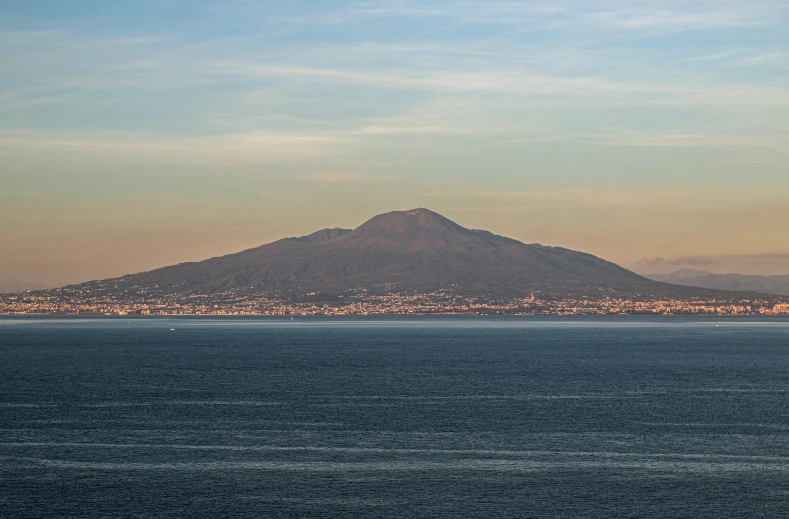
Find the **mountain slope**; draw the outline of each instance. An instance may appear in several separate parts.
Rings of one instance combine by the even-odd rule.
[[[533,290],[558,293],[585,293],[602,290],[623,292],[686,293],[694,291],[651,281],[619,266],[591,255],[563,248],[524,243],[484,231],[467,229],[427,209],[415,209],[408,211],[397,211],[376,216],[352,231],[343,229],[326,229],[301,238],[288,238],[238,253],[194,263],[185,263],[152,271],[89,284],[93,289],[168,294],[206,294],[231,291],[242,293],[285,291],[298,293],[317,292],[336,294],[362,288],[371,291],[403,290],[426,291],[448,287],[460,292],[494,295],[511,295]]]
[[[740,291],[752,291],[762,293],[782,295],[789,295],[789,275],[764,276],[758,275],[724,274],[715,274],[707,272],[689,269],[685,269],[662,275],[646,275],[652,280],[679,285],[713,289]]]

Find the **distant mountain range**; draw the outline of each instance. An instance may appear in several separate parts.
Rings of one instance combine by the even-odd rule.
[[[710,291],[655,282],[599,257],[563,248],[524,243],[485,231],[465,228],[430,210],[415,209],[377,215],[354,230],[335,228],[321,230],[307,236],[283,239],[255,248],[198,262],[186,263],[113,279],[86,283],[69,289],[134,296],[211,294],[234,292],[247,295],[253,293],[278,293],[296,297],[303,295],[338,295],[355,289],[376,293],[449,289],[459,293],[478,294],[491,298],[524,294],[534,291],[557,296],[568,295],[595,298],[607,296],[706,296]]]
[[[0,294],[39,290],[46,288],[45,286],[35,283],[13,278],[6,279],[0,279]]]
[[[771,276],[757,275],[725,274],[717,274],[691,269],[683,269],[668,274],[658,275],[645,275],[651,279],[657,281],[679,285],[698,287],[710,289],[741,291],[752,291],[770,294],[789,295],[789,275],[775,275]]]

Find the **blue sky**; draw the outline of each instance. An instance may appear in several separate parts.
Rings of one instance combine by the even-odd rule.
[[[9,246],[0,250],[0,276],[60,283],[115,275],[219,254],[328,226],[354,227],[373,214],[425,205],[469,227],[485,228],[523,240],[583,249],[647,273],[691,266],[719,271],[789,273],[789,38],[789,4],[784,1],[407,1],[224,1],[129,1],[5,1],[0,7],[0,235]]]

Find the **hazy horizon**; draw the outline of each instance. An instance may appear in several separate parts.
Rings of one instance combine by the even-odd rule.
[[[521,240],[588,252],[642,273],[666,273],[687,267],[716,273],[789,274],[789,30],[789,4],[783,1],[702,0],[475,2],[385,0],[374,2],[141,1],[137,2],[13,2],[0,7],[0,253],[0,280],[15,278],[49,286],[105,278],[217,256],[329,227],[355,228],[374,214],[425,206],[459,223]]]

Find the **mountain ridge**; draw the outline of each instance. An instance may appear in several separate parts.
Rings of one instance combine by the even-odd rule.
[[[679,285],[710,289],[737,291],[752,291],[760,293],[789,296],[789,275],[747,275],[730,273],[726,274],[719,274],[691,269],[683,269],[666,274],[649,274],[644,276],[650,279],[661,282]]]
[[[47,288],[45,285],[16,278],[5,278],[0,280],[0,294],[13,293],[31,291],[43,290]]]

